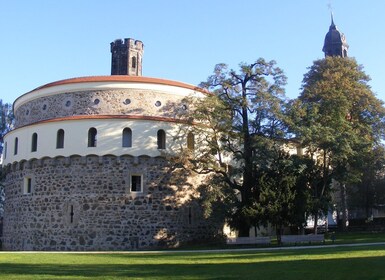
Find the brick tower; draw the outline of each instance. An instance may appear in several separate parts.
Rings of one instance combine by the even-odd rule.
[[[111,51],[112,55],[111,66],[111,75],[121,75],[138,76],[142,76],[142,64],[143,50],[144,46],[142,42],[138,40],[136,40],[129,38],[123,39],[125,40],[118,39],[111,43]]]

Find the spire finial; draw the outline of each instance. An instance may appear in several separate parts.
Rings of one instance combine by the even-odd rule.
[[[331,24],[329,28],[329,30],[336,30],[337,28],[334,22],[334,16],[332,10],[331,13]]]
[[[334,19],[333,10],[332,4],[331,2],[333,1],[330,0],[329,1],[328,5],[327,5],[331,15],[331,24],[330,29],[334,29],[336,27],[334,23]]]

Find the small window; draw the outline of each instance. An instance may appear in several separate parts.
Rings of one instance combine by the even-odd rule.
[[[38,137],[37,133],[33,133],[32,138],[31,148],[31,152],[36,152],[37,150],[37,145]]]
[[[88,132],[88,147],[96,147],[97,140],[96,136],[97,138],[97,130],[94,128],[90,128]]]
[[[17,155],[18,153],[18,138],[16,137],[14,141],[14,155]]]
[[[131,101],[128,97],[127,100],[126,98],[124,102],[122,102],[126,105],[128,105],[132,102]]]
[[[122,134],[122,147],[132,147],[132,130],[129,128],[124,128]]]
[[[164,130],[158,130],[157,135],[157,145],[158,149],[165,149],[166,147],[166,135]]]
[[[43,104],[43,107],[42,108],[44,111],[47,110],[47,104]]]
[[[7,142],[5,142],[4,147],[4,159],[8,158],[7,157]]]
[[[31,194],[32,192],[32,178],[30,177],[25,177],[24,179],[23,194]]]
[[[195,138],[193,133],[191,132],[189,132],[187,138],[187,146],[189,150],[194,150],[195,146]]]
[[[64,148],[64,131],[63,129],[59,129],[57,132],[56,147],[57,149],[61,149]]]
[[[66,108],[67,107],[70,107],[71,105],[71,101],[69,100],[68,99],[65,103]]]
[[[192,208],[190,205],[188,208],[188,224],[191,225],[192,225]]]
[[[160,101],[156,101],[155,104],[156,107],[160,107],[161,106],[161,102]]]
[[[130,191],[133,192],[143,192],[142,177],[142,175],[133,175],[131,176],[131,180]]]
[[[74,207],[72,204],[70,207],[70,223],[73,223],[74,221]]]
[[[94,100],[94,104],[97,105],[100,103],[100,99],[95,98],[97,99]]]
[[[136,57],[133,56],[132,59],[132,68],[136,68]]]

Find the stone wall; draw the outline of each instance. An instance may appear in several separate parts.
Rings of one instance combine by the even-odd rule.
[[[210,238],[218,231],[219,225],[203,217],[201,209],[196,200],[198,194],[196,190],[198,179],[185,171],[173,168],[164,158],[136,157],[124,156],[119,157],[111,156],[90,156],[84,157],[74,156],[70,158],[47,158],[16,163],[6,167],[7,174],[5,182],[6,198],[4,224],[3,249],[9,250],[127,250],[176,246],[182,242]],[[143,178],[143,193],[131,192],[130,186],[131,174],[141,174]],[[23,190],[25,178],[32,178],[32,191],[26,195]]]
[[[67,117],[87,115],[110,115],[115,116],[120,115],[122,116],[127,115],[150,116],[173,118],[183,112],[188,110],[188,105],[182,102],[183,97],[154,90],[140,89],[118,89],[114,90],[99,90],[72,92],[43,97],[35,99],[20,106],[15,112],[15,128],[45,120],[63,117]]]

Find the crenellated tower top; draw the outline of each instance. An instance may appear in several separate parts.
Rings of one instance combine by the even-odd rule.
[[[121,75],[138,76],[142,76],[142,61],[144,46],[141,41],[129,38],[125,38],[124,41],[122,39],[118,39],[111,43],[111,51],[112,55],[111,66],[111,75]]]

